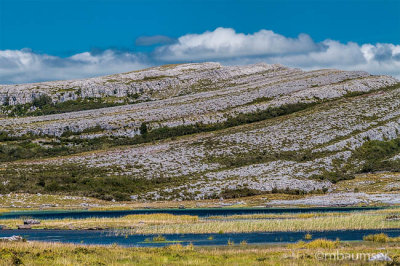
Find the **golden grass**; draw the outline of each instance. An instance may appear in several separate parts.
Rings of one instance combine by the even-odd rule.
[[[207,217],[210,219],[218,219],[222,220],[229,219],[278,219],[299,218],[303,219],[310,218],[320,217],[333,216],[346,216],[351,215],[351,213],[337,212],[315,212],[311,213],[288,213],[278,214],[280,213],[264,214],[261,213],[257,214],[246,214],[240,215],[218,216],[213,216]]]
[[[340,242],[339,240],[333,241],[325,239],[317,239],[310,242],[299,241],[296,243],[292,244],[288,244],[288,247],[293,248],[299,248],[316,249],[320,248],[325,249],[329,249],[338,248],[340,244]]]
[[[355,213],[350,215],[314,217],[312,218],[280,219],[264,220],[237,220],[217,221],[201,221],[194,223],[182,224],[157,225],[150,227],[139,227],[130,231],[134,234],[168,234],[199,233],[215,233],[222,232],[226,233],[237,232],[250,232],[273,231],[314,231],[335,230],[358,229],[373,229],[396,228],[400,228],[400,220],[392,221],[386,220],[386,215],[374,215]]]
[[[381,243],[392,242],[400,242],[400,237],[390,237],[387,235],[383,233],[379,233],[381,234],[373,234],[365,236],[363,238],[364,241],[381,242]]]
[[[0,208],[0,213],[5,213],[10,211],[10,209],[2,208]]]
[[[39,229],[43,228],[52,229],[77,229],[100,228],[106,229],[107,228],[124,228],[143,227],[149,225],[183,224],[194,223],[198,221],[198,216],[163,214],[144,214],[142,215],[129,215],[118,218],[97,218],[75,219],[64,219],[42,220],[40,225],[32,225],[32,229]],[[2,220],[2,224],[3,224],[11,228],[16,228],[18,224],[23,224],[23,219],[11,219],[9,220]]]
[[[344,265],[364,265],[368,262],[364,260],[356,261],[349,260],[335,261],[322,261],[315,258],[316,250],[324,252],[336,252],[335,248],[341,253],[372,253],[376,254],[382,252],[382,247],[397,264],[400,260],[400,247],[381,244],[372,246],[358,245],[342,245],[334,241],[316,240],[312,242],[289,246],[253,246],[239,245],[207,248],[195,247],[191,245],[185,246],[178,244],[171,245],[163,248],[124,248],[116,245],[108,246],[88,246],[69,244],[55,244],[34,242],[20,243],[0,243],[0,265],[78,265],[198,265],[281,265],[335,265],[339,264]]]

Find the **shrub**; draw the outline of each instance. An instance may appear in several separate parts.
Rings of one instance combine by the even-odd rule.
[[[325,239],[316,239],[310,242],[298,241],[297,243],[293,244],[289,244],[289,247],[296,248],[302,248],[315,249],[320,248],[331,249],[339,247],[340,241],[338,240],[334,241]]]
[[[163,236],[161,235],[157,235],[159,236],[156,236],[152,238],[153,242],[165,242],[166,240],[167,239]]]
[[[142,123],[140,127],[140,134],[142,135],[146,135],[148,132],[147,124],[146,123]]]
[[[243,246],[247,246],[247,244],[248,244],[246,240],[244,240],[240,242],[240,245]]]
[[[245,187],[246,188],[230,189],[226,189],[222,191],[219,195],[219,197],[221,197],[225,199],[229,199],[236,198],[252,196],[261,194],[261,192],[254,189],[252,189]]]
[[[400,242],[400,237],[390,237],[387,235],[383,233],[379,233],[381,234],[373,234],[365,236],[363,238],[364,241],[369,241],[382,243],[393,242]]]
[[[33,99],[32,104],[34,106],[40,108],[42,108],[47,105],[52,105],[52,100],[50,96],[43,94],[38,97]]]

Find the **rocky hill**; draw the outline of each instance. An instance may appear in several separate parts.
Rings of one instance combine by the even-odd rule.
[[[217,63],[202,63],[162,66],[144,70],[83,80],[62,81],[15,85],[0,85],[0,171],[0,193],[14,191],[36,193],[55,193],[91,196],[107,199],[196,199],[243,196],[279,192],[291,194],[310,193],[326,193],[334,190],[336,183],[352,179],[356,173],[372,171],[400,171],[397,155],[400,151],[400,81],[388,76],[376,76],[363,72],[326,69],[313,71],[304,71],[277,65],[260,64],[245,66],[223,66]]]

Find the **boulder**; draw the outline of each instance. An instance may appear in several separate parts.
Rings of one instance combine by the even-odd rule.
[[[10,237],[0,237],[0,242],[22,242],[26,240],[22,237],[17,235],[14,235]]]

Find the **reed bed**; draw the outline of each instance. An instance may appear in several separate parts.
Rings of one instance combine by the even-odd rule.
[[[346,216],[351,215],[351,213],[337,212],[314,212],[312,213],[295,213],[273,214],[261,214],[263,213],[255,214],[234,215],[224,216],[211,216],[207,218],[210,219],[216,219],[220,220],[231,219],[278,219],[299,218],[312,218],[316,217],[337,216]]]
[[[100,228],[123,228],[142,227],[148,225],[184,224],[193,223],[198,222],[199,218],[197,216],[164,214],[145,214],[141,215],[129,215],[118,218],[96,218],[74,219],[65,219],[43,220],[37,225],[32,225],[32,229],[40,229],[44,228],[49,229],[77,229]],[[18,225],[23,223],[23,219],[12,219],[8,220],[3,220],[1,223],[11,228],[16,228]]]
[[[145,227],[140,227],[130,230],[130,234],[173,234],[196,233],[224,233],[247,232],[278,231],[316,231],[335,230],[368,229],[400,228],[400,220],[395,220],[391,221],[386,219],[386,215],[375,215],[354,214],[350,215],[317,217],[309,218],[285,219],[259,220],[236,220],[214,221],[200,221],[196,223],[182,224],[157,225]]]

